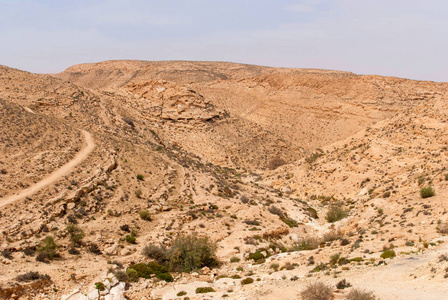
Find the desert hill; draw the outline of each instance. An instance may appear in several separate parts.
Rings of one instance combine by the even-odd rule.
[[[446,237],[448,222],[445,195],[448,190],[447,150],[448,128],[447,84],[325,70],[273,68],[220,62],[181,62],[108,61],[99,63],[76,65],[59,74],[43,76],[0,66],[0,222],[1,226],[0,245],[2,267],[0,297],[27,299],[59,299],[77,289],[82,289],[63,299],[85,299],[83,294],[89,293],[89,299],[121,299],[124,287],[117,282],[117,270],[150,260],[142,252],[146,245],[160,245],[167,249],[181,236],[196,233],[216,242],[220,266],[187,272],[172,271],[173,284],[154,276],[128,283],[126,294],[129,299],[184,299],[180,292],[191,299],[218,299],[225,295],[231,299],[297,299],[308,283],[318,280],[332,285],[336,299],[344,299],[351,289],[336,289],[334,285],[344,278],[358,288],[370,290],[382,299],[440,299],[446,292]],[[58,244],[55,257],[42,257],[42,242],[49,235]],[[26,280],[16,277],[33,271],[51,276]],[[199,294],[194,289],[211,286],[216,292]],[[105,291],[98,291],[93,284],[104,281]],[[383,256],[394,252],[395,259]]]

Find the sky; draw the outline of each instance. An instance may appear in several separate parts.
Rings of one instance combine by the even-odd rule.
[[[238,0],[10,0],[0,0],[0,64],[36,73],[57,73],[75,64],[117,59],[226,61],[278,67],[307,68],[317,68],[350,71],[359,74],[375,74],[416,79],[448,82],[448,0]]]

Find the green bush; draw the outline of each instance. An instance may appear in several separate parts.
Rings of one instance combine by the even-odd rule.
[[[155,262],[151,262],[147,264],[141,263],[140,263],[132,265],[127,269],[127,275],[131,278],[129,272],[135,272],[133,271],[137,272],[131,276],[137,276],[137,281],[139,277],[147,279],[151,278],[151,275],[155,274],[158,279],[165,280],[166,282],[170,282],[175,281],[170,273],[168,273],[168,269],[166,267]]]
[[[140,210],[139,216],[140,214],[140,218],[146,221],[151,221],[152,219],[150,214],[149,211],[145,210],[141,211]]]
[[[380,257],[384,259],[391,258],[395,257],[396,255],[395,251],[391,249],[388,249],[384,251],[380,256]]]
[[[211,287],[198,287],[195,292],[196,292],[196,294],[204,293],[215,292],[215,290]]]
[[[258,252],[250,253],[248,257],[249,261],[250,259],[255,261],[256,262],[262,260],[264,260],[266,257],[262,253],[257,251]]]
[[[96,282],[95,284],[95,288],[100,291],[104,291],[105,289],[105,285],[101,282]]]
[[[420,195],[422,198],[426,198],[431,197],[435,195],[435,190],[430,186],[426,187],[424,187],[420,189]]]
[[[216,256],[216,244],[208,239],[205,235],[201,237],[194,234],[177,237],[173,242],[170,249],[168,251],[169,265],[171,270],[176,270],[188,272],[207,266],[208,267],[215,267],[218,263]]]
[[[141,174],[137,174],[136,178],[141,181],[145,180],[144,179],[144,176]]]
[[[156,277],[157,278],[161,280],[163,280],[167,282],[173,282],[174,280],[174,279],[170,273],[159,273],[161,274],[157,274]]]
[[[131,234],[132,235],[126,235],[125,239],[126,241],[127,242],[131,244],[136,244],[136,240],[135,236]]]
[[[47,260],[51,260],[58,256],[59,256],[57,252],[58,248],[57,244],[52,236],[48,236],[42,240],[37,247],[38,257],[37,255],[36,260],[44,262],[47,262]]]
[[[342,208],[341,206],[337,205],[332,205],[327,212],[326,216],[326,220],[331,223],[333,223],[338,221],[348,216],[348,211]]]
[[[128,268],[126,271],[126,275],[128,276],[128,279],[130,282],[134,282],[138,281],[139,277],[138,272],[132,268]]]
[[[333,298],[333,292],[331,287],[324,284],[325,283],[319,282],[315,282],[317,283],[310,284],[301,292],[301,296],[303,300],[329,300]]]
[[[230,258],[230,262],[232,263],[236,263],[240,261],[240,258],[239,258],[235,256],[234,256]]]
[[[66,226],[66,230],[69,235],[70,240],[74,245],[78,245],[81,244],[82,240],[85,236],[83,230],[76,225],[72,223],[71,223]]]

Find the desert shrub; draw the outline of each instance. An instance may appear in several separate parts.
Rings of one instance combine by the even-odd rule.
[[[353,289],[347,296],[346,300],[375,300],[376,298],[372,292],[368,292],[357,289]]]
[[[249,277],[246,278],[241,281],[242,286],[243,285],[245,285],[250,284],[254,282],[254,279]]]
[[[142,193],[141,189],[137,189],[134,193],[137,198],[140,198],[141,197],[143,193]]]
[[[117,270],[114,274],[114,275],[118,281],[123,282],[127,282],[129,281],[129,277],[128,277],[127,273],[121,270]]]
[[[249,254],[248,259],[250,260],[254,260],[254,262],[258,262],[262,260],[265,260],[266,256],[259,251],[255,251],[257,252],[251,253]]]
[[[170,273],[168,273],[168,271],[166,267],[155,262],[151,262],[147,264],[141,263],[140,263],[132,265],[128,268],[127,272],[128,276],[129,277],[128,270],[131,269],[135,271],[138,278],[139,277],[145,278],[147,279],[151,278],[151,275],[156,275],[156,278],[167,281],[167,282],[171,282],[174,280]]]
[[[150,214],[149,211],[145,210],[141,211],[140,210],[139,216],[140,214],[140,218],[146,221],[151,221],[152,219]]]
[[[142,252],[143,255],[160,263],[165,262],[167,259],[167,252],[166,248],[162,246],[158,246],[150,244],[146,246],[145,246]]]
[[[89,247],[90,248],[88,248],[91,253],[98,255],[102,254],[102,253],[97,244],[96,243],[92,243]]]
[[[268,209],[269,212],[275,215],[277,215],[281,218],[284,218],[285,217],[283,212],[282,211],[282,210],[277,207],[273,205],[271,205]]]
[[[137,174],[136,178],[141,181],[145,180],[144,179],[144,176],[141,174]]]
[[[230,262],[232,263],[236,263],[240,261],[240,258],[234,256],[230,258]]]
[[[12,252],[10,250],[4,249],[6,250],[1,251],[1,255],[5,258],[11,260],[13,259]]]
[[[126,271],[126,275],[128,276],[128,280],[131,282],[135,282],[138,281],[139,277],[138,272],[135,270],[131,268],[128,268]]]
[[[270,160],[267,166],[269,169],[274,170],[283,165],[287,163],[282,159],[277,157]]]
[[[332,299],[333,294],[332,287],[328,286],[321,282],[315,282],[317,283],[310,284],[301,292],[301,296],[303,300],[328,300]]]
[[[279,267],[279,264],[275,263],[274,263],[270,265],[270,268],[276,271],[278,271]]]
[[[348,216],[348,211],[342,208],[341,206],[337,205],[332,205],[327,212],[326,216],[326,220],[331,223],[337,222],[338,221]]]
[[[294,243],[291,249],[291,251],[296,251],[311,250],[315,249],[319,246],[320,242],[320,240],[316,238],[310,237],[306,237],[308,238],[304,238],[298,242]]]
[[[342,231],[340,230],[333,230],[331,231],[326,233],[323,237],[323,242],[330,242],[341,239],[344,235]]]
[[[167,282],[173,282],[174,280],[174,279],[171,274],[167,272],[168,273],[160,273],[156,275],[156,279],[157,278],[161,280],[163,280]]]
[[[431,197],[435,195],[435,190],[430,186],[426,187],[424,187],[420,189],[420,195],[422,198],[426,198]]]
[[[350,242],[349,240],[344,238],[344,239],[341,240],[340,244],[341,246],[345,246],[351,243]]]
[[[339,262],[340,257],[340,253],[336,253],[338,254],[334,254],[330,256],[330,265],[334,265],[337,264],[338,260]]]
[[[72,246],[72,248],[71,246],[68,250],[68,253],[72,255],[79,255],[80,253],[76,248]]]
[[[23,251],[23,253],[27,256],[33,256],[35,254],[35,250],[31,248],[25,248]]]
[[[40,252],[36,257],[36,261],[42,262],[45,263],[49,263],[50,259],[50,255],[48,253],[44,252]]]
[[[245,195],[242,195],[240,198],[241,202],[245,204],[247,204],[249,202],[249,198]]]
[[[170,270],[181,270],[187,272],[207,266],[208,267],[215,267],[218,263],[216,256],[216,244],[208,239],[206,236],[197,236],[195,233],[190,235],[185,235],[177,237],[173,242],[168,252]]]
[[[211,287],[199,287],[195,290],[196,294],[204,293],[215,292],[215,290]]]
[[[379,256],[384,259],[391,258],[395,257],[396,255],[395,251],[391,249],[387,249]]]
[[[442,234],[448,234],[448,222],[444,222],[446,223],[440,223],[437,227],[438,232]]]
[[[298,227],[299,223],[295,220],[290,218],[285,217],[280,219],[287,225],[292,228],[294,227]]]
[[[100,282],[96,282],[95,284],[95,288],[100,291],[104,291],[105,290],[105,286],[104,283]]]
[[[16,278],[17,281],[22,282],[24,281],[25,282],[36,280],[50,279],[50,276],[46,274],[39,274],[39,272],[35,271],[31,271],[24,274],[18,275]]]
[[[127,242],[131,244],[136,244],[136,238],[135,236],[131,234],[132,235],[126,235],[125,239],[126,241]]]
[[[352,286],[351,285],[348,281],[345,280],[347,279],[343,279],[336,284],[337,289],[344,289]]]
[[[52,236],[48,236],[42,240],[37,247],[38,255],[35,259],[42,262],[48,262],[48,260],[52,260],[58,256],[57,252],[58,248],[57,244]]]
[[[120,226],[120,229],[125,232],[130,232],[130,228],[129,225],[125,224],[125,225]]]
[[[187,292],[183,291],[179,291],[181,292],[177,293],[178,298],[179,297],[183,296],[187,294]]]
[[[75,245],[77,245],[81,244],[82,240],[85,236],[83,230],[76,225],[72,223],[68,224],[67,223],[66,230],[69,235],[69,238],[71,242]]]
[[[135,270],[137,273],[139,278],[140,277],[148,279],[151,277],[151,274],[154,274],[148,266],[144,263],[139,263],[137,264],[132,265],[128,268],[131,268]]]

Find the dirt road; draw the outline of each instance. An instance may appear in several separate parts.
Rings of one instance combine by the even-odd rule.
[[[43,188],[53,183],[69,173],[73,170],[75,166],[82,162],[95,148],[95,144],[91,134],[86,131],[82,130],[81,131],[84,136],[85,142],[84,146],[81,150],[73,159],[40,181],[26,189],[22,191],[18,194],[9,196],[5,198],[0,198],[0,207],[10,204],[16,201],[30,196],[38,191]]]

